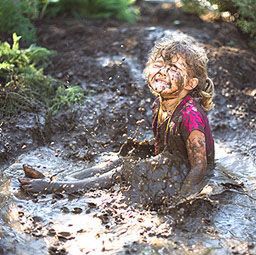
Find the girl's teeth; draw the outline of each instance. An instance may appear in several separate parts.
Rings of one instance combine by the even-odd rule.
[[[153,87],[155,91],[160,92],[164,90],[169,88],[169,84],[165,83],[167,82],[160,81],[158,81],[154,83]]]

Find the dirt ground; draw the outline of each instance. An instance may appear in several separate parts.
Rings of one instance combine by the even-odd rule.
[[[184,14],[181,10],[159,4],[144,3],[141,7],[141,19],[135,24],[128,24],[112,20],[108,21],[91,21],[84,19],[78,20],[68,17],[53,18],[38,24],[39,44],[57,52],[51,64],[47,69],[47,73],[63,81],[68,85],[79,84],[86,91],[86,99],[83,105],[64,110],[50,120],[45,119],[45,113],[22,113],[18,116],[3,120],[1,124],[1,145],[0,152],[1,168],[3,176],[0,191],[0,201],[2,208],[0,219],[0,254],[243,254],[256,254],[255,245],[255,231],[251,226],[256,223],[255,216],[255,200],[250,198],[255,192],[256,177],[254,172],[256,151],[256,109],[255,105],[256,91],[255,77],[256,69],[256,56],[253,49],[248,48],[248,39],[232,23],[204,21],[192,15]],[[109,191],[96,191],[75,197],[61,196],[50,196],[30,197],[20,192],[16,178],[22,176],[21,163],[30,163],[52,174],[70,173],[74,169],[94,164],[104,152],[117,152],[128,136],[139,140],[151,138],[151,106],[153,98],[148,89],[142,75],[148,52],[155,40],[165,34],[175,32],[188,34],[203,44],[209,56],[209,76],[213,79],[216,88],[215,107],[209,116],[215,139],[219,147],[228,148],[228,153],[233,156],[226,159],[220,154],[221,162],[232,169],[251,192],[245,199],[237,195],[233,201],[228,191],[216,200],[222,205],[221,209],[214,203],[198,201],[189,210],[182,208],[177,209],[175,214],[160,214],[156,211],[149,211],[134,205],[127,205],[117,186]],[[242,176],[245,166],[251,176]],[[237,165],[238,160],[244,161],[245,165]],[[240,226],[238,235],[236,231],[238,222]],[[213,220],[216,214],[219,224]],[[241,209],[234,206],[240,203]]]

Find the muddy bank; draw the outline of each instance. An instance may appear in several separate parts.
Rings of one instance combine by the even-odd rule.
[[[255,120],[255,55],[248,47],[244,37],[232,24],[204,22],[190,15],[185,15],[178,10],[164,10],[158,6],[145,6],[141,13],[148,14],[138,24],[129,25],[116,22],[82,21],[65,18],[57,18],[38,25],[40,44],[58,52],[47,72],[69,84],[74,83],[78,84],[85,90],[87,95],[83,105],[61,112],[50,121],[46,119],[45,114],[26,113],[7,120],[3,120],[1,126],[1,181],[0,196],[1,206],[0,223],[0,253],[7,254],[207,254],[255,254],[255,196],[255,161],[256,149]],[[155,40],[165,33],[183,32],[194,37],[202,43],[207,50],[210,60],[209,67],[210,74],[216,85],[216,107],[209,115],[216,142],[217,162],[225,172],[235,177],[238,183],[244,183],[244,187],[240,189],[232,188],[232,192],[227,191],[206,201],[201,200],[189,206],[180,207],[173,213],[163,213],[146,210],[138,205],[128,205],[118,185],[109,190],[95,191],[73,196],[61,196],[51,195],[32,197],[20,192],[16,178],[22,176],[22,163],[29,163],[50,177],[58,173],[54,178],[62,179],[83,168],[103,160],[103,153],[117,152],[128,136],[141,140],[151,138],[151,105],[153,100],[143,79],[142,74],[148,51]]]

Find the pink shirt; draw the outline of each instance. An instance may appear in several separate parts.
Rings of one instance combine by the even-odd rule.
[[[189,95],[187,95],[180,103],[174,112],[172,116],[167,118],[164,122],[159,125],[158,122],[159,98],[156,99],[153,105],[153,119],[152,126],[155,138],[155,154],[160,154],[166,147],[169,152],[176,155],[182,159],[186,164],[189,168],[188,156],[186,146],[186,142],[190,133],[194,130],[199,130],[205,134],[206,144],[207,161],[208,165],[212,167],[214,163],[214,142],[206,113],[205,112],[196,100]]]

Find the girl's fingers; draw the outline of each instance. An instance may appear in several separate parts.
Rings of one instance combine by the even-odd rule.
[[[27,183],[29,184],[25,183],[27,184],[22,184],[21,189],[25,191],[26,192],[31,192],[32,191],[32,187],[31,184]]]

